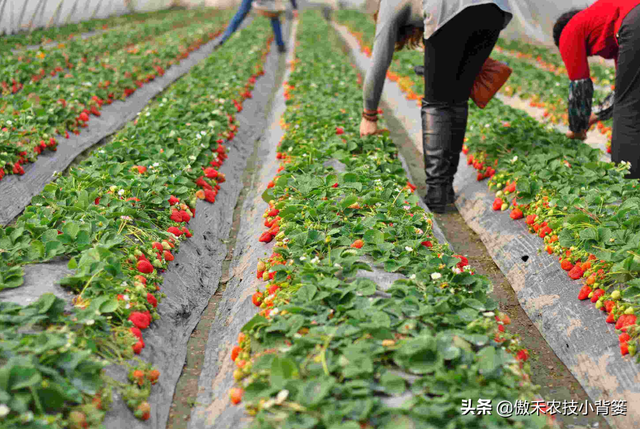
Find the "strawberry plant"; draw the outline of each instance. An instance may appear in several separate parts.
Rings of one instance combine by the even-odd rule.
[[[244,403],[256,428],[297,427],[389,427],[394,424],[410,427],[545,427],[546,417],[531,415],[515,421],[491,416],[464,416],[459,412],[462,399],[492,398],[497,399],[533,398],[535,390],[528,376],[528,354],[519,344],[518,338],[505,331],[510,319],[498,311],[496,302],[487,296],[492,287],[487,279],[475,273],[464,256],[455,254],[432,236],[432,217],[421,208],[399,160],[397,148],[386,134],[360,138],[357,127],[361,105],[361,92],[356,71],[327,23],[315,12],[302,15],[292,73],[285,84],[288,106],[281,122],[287,131],[278,146],[277,158],[282,162],[277,177],[265,187],[265,227],[270,238],[255,240],[274,243],[272,254],[257,265],[258,290],[251,301],[262,310],[244,326],[230,357],[234,361],[237,384],[229,393],[231,403]],[[358,274],[377,269],[376,277],[395,272],[399,278],[382,290],[382,284]],[[327,162],[344,164],[344,171],[325,167]],[[408,398],[394,406],[389,399],[406,394]]]
[[[628,167],[624,164],[616,165],[601,160],[601,152],[578,141],[568,139],[562,134],[542,125],[523,112],[505,105],[494,99],[483,111],[471,105],[466,142],[463,149],[468,163],[478,170],[478,180],[490,179],[488,185],[497,192],[492,209],[498,211],[511,210],[511,219],[524,219],[532,231],[544,241],[544,252],[558,256],[560,266],[572,280],[584,282],[576,296],[582,300],[589,300],[607,315],[606,322],[614,324],[619,333],[620,353],[635,355],[640,341],[640,335],[636,315],[640,307],[640,251],[636,238],[640,228],[634,215],[640,187],[637,180],[623,179]],[[553,89],[566,79],[520,60],[515,63],[512,57],[509,62],[515,71],[506,87],[522,81],[544,95],[556,111],[567,103]],[[398,61],[416,63],[418,52],[397,52]],[[360,23],[359,30],[365,29],[370,38],[373,33],[372,25],[361,18],[350,17]],[[397,75],[396,79],[409,79],[417,86],[425,84],[422,79],[412,74],[405,76]],[[499,59],[501,55],[493,53],[492,57]]]
[[[65,311],[65,301],[48,293],[29,306],[0,303],[0,403],[2,428],[98,428],[109,404],[112,389],[116,389],[136,417],[146,421],[150,416],[149,393],[162,374],[134,356],[145,352],[144,336],[159,316],[157,307],[162,298],[162,272],[169,268],[181,242],[192,236],[189,222],[194,218],[197,198],[213,203],[226,176],[218,170],[228,157],[227,146],[238,130],[235,117],[260,75],[269,47],[271,30],[266,21],[258,21],[194,68],[106,144],[45,188],[13,225],[0,229],[0,288],[13,288],[22,286],[25,265],[64,258],[74,273],[63,279],[60,284],[74,294],[72,311]],[[107,364],[125,365],[130,370],[128,383],[113,381],[102,372]],[[176,46],[170,56],[189,52]],[[197,28],[188,27],[195,38],[202,37]]]
[[[168,31],[158,36],[98,58],[95,64],[80,62],[60,78],[40,80],[32,85],[38,90],[32,93],[29,84],[24,89],[0,100],[0,134],[2,138],[0,142],[0,179],[7,174],[25,174],[21,164],[34,161],[43,150],[56,150],[60,138],[53,135],[64,135],[69,136],[69,132],[79,133],[81,128],[87,127],[91,116],[101,116],[100,109],[103,104],[109,104],[116,99],[124,99],[134,94],[136,89],[164,74],[165,69],[185,58],[193,51],[216,36],[220,31],[225,15],[218,15],[203,24],[196,22],[187,26]]]

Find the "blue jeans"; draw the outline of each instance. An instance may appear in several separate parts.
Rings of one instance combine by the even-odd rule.
[[[225,41],[235,32],[250,11],[251,10],[252,0],[242,0],[241,4],[235,15],[234,15],[222,37],[222,40]],[[276,42],[279,46],[284,46],[284,42],[282,36],[280,21],[278,17],[271,18],[271,24]]]

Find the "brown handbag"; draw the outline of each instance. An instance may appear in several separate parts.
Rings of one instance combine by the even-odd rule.
[[[495,95],[508,79],[512,73],[512,69],[505,64],[501,62],[488,58],[483,65],[481,70],[474,82],[470,96],[477,106],[483,109]]]

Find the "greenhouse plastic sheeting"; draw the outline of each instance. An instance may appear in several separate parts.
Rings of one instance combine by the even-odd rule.
[[[173,0],[0,0],[0,34],[14,34],[21,31],[50,26],[55,26],[102,18],[136,12],[145,12],[165,9],[177,3]]]

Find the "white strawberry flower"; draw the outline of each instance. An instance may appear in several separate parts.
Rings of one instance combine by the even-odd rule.
[[[440,273],[436,272],[435,272],[431,274],[431,278],[434,280],[440,279],[443,276]]]
[[[10,410],[10,409],[7,405],[3,404],[0,404],[0,418],[3,418],[9,414]]]
[[[407,252],[412,252],[414,249],[412,247],[406,246],[405,249]]]

